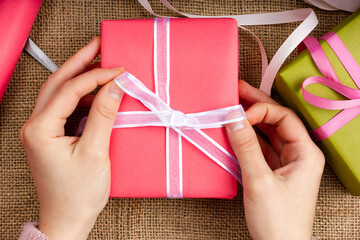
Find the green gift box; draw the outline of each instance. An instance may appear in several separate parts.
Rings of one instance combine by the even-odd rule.
[[[315,129],[321,126],[342,110],[328,110],[315,107],[304,100],[302,93],[302,84],[305,79],[312,76],[322,76],[322,75],[311,56],[308,50],[304,50],[301,54],[279,72],[274,83],[274,87],[281,96],[287,106],[291,107],[302,119],[308,129]],[[327,138],[317,142],[318,146],[322,149],[327,161],[349,192],[354,195],[360,195],[360,116],[358,115],[343,127]],[[333,29],[332,32],[336,32],[351,53],[355,60],[360,64],[360,9],[345,20]],[[324,41],[320,39],[320,44],[342,84],[352,88],[357,89],[355,84],[329,45]],[[324,98],[336,100],[344,100],[346,98],[327,87],[319,84],[313,84],[306,87],[309,92]]]

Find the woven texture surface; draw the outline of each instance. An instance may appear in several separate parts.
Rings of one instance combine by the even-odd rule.
[[[91,239],[249,239],[244,214],[241,186],[239,188],[239,196],[232,200],[186,199],[181,200],[167,199],[111,199],[99,217],[94,228],[89,237]],[[18,137],[18,132],[31,113],[41,85],[50,73],[27,54],[23,52],[17,66],[0,108],[0,239],[14,239],[19,235],[22,223],[38,220],[38,206],[35,190],[25,155]],[[30,35],[33,40],[59,65],[71,56],[93,36],[100,34],[100,22],[106,19],[131,19],[152,17],[134,0],[94,0],[90,1],[78,0],[44,0]],[[313,235],[321,239],[360,239],[360,199],[348,194],[330,168],[326,166],[320,190],[316,212]],[[295,9],[308,6],[300,0],[209,0],[171,1],[177,9],[190,13],[197,14],[215,15],[257,13]],[[260,57],[256,42],[247,32],[239,31],[240,50],[239,61],[239,77],[246,80],[255,86],[259,86],[261,69]],[[272,56],[284,40],[298,24],[282,24],[284,25],[250,27],[262,40],[269,55]],[[350,13],[340,12],[328,12],[315,9],[320,23],[313,33],[314,37],[319,37],[347,17]],[[151,1],[155,12],[175,16],[155,1]],[[294,53],[288,60],[295,57]]]

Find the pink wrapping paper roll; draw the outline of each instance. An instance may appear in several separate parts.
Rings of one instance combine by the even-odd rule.
[[[30,32],[31,28],[41,4],[43,0],[0,0],[0,31],[1,35],[0,40],[0,65],[1,69],[0,74],[0,103],[4,94],[21,53]]]

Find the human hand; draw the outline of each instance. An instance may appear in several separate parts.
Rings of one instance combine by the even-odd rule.
[[[109,144],[111,131],[123,93],[117,85],[111,80],[123,72],[123,68],[113,69],[105,69],[93,68],[98,65],[89,65],[98,54],[100,47],[100,37],[95,37],[49,77],[40,90],[33,113],[20,131],[20,137],[26,153],[35,184],[40,205],[40,217],[39,230],[52,239],[86,239],[98,215],[107,203],[110,189],[110,175]],[[79,102],[80,98],[93,91],[98,85],[104,85],[95,96],[84,131],[81,137],[65,136],[64,126],[67,119],[75,109]]]
[[[253,239],[279,240],[284,239],[311,239],[313,222],[318,191],[325,162],[323,154],[310,138],[303,124],[293,111],[280,105],[259,90],[240,80],[239,84],[240,98],[241,102],[250,107],[246,110],[247,120],[243,129],[241,123],[228,124],[226,128],[230,142],[237,157],[242,171],[243,195],[245,213],[248,229]],[[269,138],[271,144],[255,133],[251,125],[255,125]]]

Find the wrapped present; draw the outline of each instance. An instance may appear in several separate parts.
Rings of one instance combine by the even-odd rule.
[[[237,180],[241,179],[237,160],[235,159],[224,128],[212,128],[199,130],[195,127],[191,129],[179,127],[179,122],[184,123],[184,115],[192,118],[190,113],[206,112],[239,104],[238,89],[238,32],[236,21],[232,19],[173,19],[115,20],[103,21],[101,27],[101,63],[103,68],[113,68],[123,66],[130,74],[124,74],[114,81],[126,91],[119,110],[119,114],[111,136],[110,149],[111,171],[111,190],[110,197],[138,197],[217,198],[230,199],[237,195]],[[151,109],[161,120],[158,127],[145,125],[126,128],[116,128],[125,117],[134,116],[133,121],[137,121],[137,112],[145,113]],[[167,118],[171,122],[169,127],[162,127],[162,121]],[[203,121],[211,121],[211,117],[202,117]],[[147,120],[151,120],[153,116],[150,111]],[[195,118],[204,115],[194,114]]]
[[[0,64],[1,68],[0,75],[0,103],[8,84],[29,34],[34,21],[41,4],[43,0],[32,0],[28,1],[20,0],[2,0],[0,3],[0,30],[1,34],[0,41],[0,55],[1,53]]]
[[[288,65],[280,71],[276,78],[274,87],[279,93],[287,105],[297,112],[311,131],[311,133],[324,153],[327,161],[349,192],[354,195],[360,195],[360,145],[360,107],[359,103],[360,95],[360,83],[360,9],[328,33],[321,38],[319,42],[310,36],[304,42],[307,48]]]

